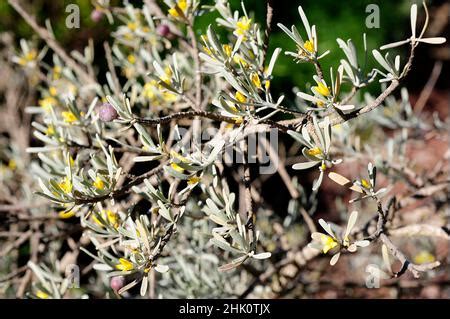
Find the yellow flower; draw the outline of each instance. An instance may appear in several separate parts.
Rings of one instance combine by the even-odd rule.
[[[314,53],[315,49],[314,47],[314,43],[312,41],[308,40],[304,43],[304,47],[308,52],[313,53]]]
[[[50,296],[48,294],[41,290],[37,290],[36,295],[37,298],[42,299],[48,299]]]
[[[414,257],[414,262],[417,264],[422,264],[431,263],[435,261],[435,257],[429,252],[424,250],[422,251]]]
[[[53,69],[53,79],[55,79],[56,80],[60,78],[62,70],[60,66],[54,66]]]
[[[71,167],[73,167],[75,162],[72,156],[70,154],[69,157],[69,163]]]
[[[321,241],[323,253],[326,254],[328,251],[332,249],[338,245],[334,238],[333,238],[330,236],[323,234],[321,234]]]
[[[228,57],[230,57],[232,53],[232,47],[228,44],[224,44],[223,47],[223,49],[225,53]]]
[[[176,152],[177,151],[171,150],[170,153],[170,155],[173,161],[175,158],[175,161],[186,163],[189,163],[189,160],[185,157]]]
[[[318,147],[314,147],[314,148],[307,150],[306,153],[311,156],[315,156],[320,155],[322,154],[322,150]]]
[[[67,194],[71,192],[73,188],[73,185],[70,179],[66,176],[62,181],[58,183],[58,185],[61,189],[63,192]]]
[[[151,100],[152,99],[155,97],[155,92],[154,92],[156,84],[157,86],[157,81],[155,80],[151,80],[151,81],[146,83],[143,88],[143,93],[144,97],[145,97]]]
[[[49,135],[53,135],[55,134],[55,130],[53,125],[49,125],[47,128],[45,134],[51,136]]]
[[[50,87],[49,88],[49,92],[51,96],[56,96],[58,92],[57,91],[56,87],[52,86]]]
[[[176,163],[171,163],[171,167],[176,171],[181,173],[185,170],[181,167]]]
[[[162,92],[162,96],[164,101],[167,102],[173,102],[177,100],[177,95],[174,93],[169,92],[165,91],[166,92]]]
[[[361,179],[361,184],[364,188],[369,189],[371,186],[369,182],[365,179]]]
[[[106,213],[106,218],[111,225],[116,228],[119,226],[118,217],[117,213],[113,212],[110,210],[105,210],[107,211],[102,211],[102,215],[105,215]]]
[[[242,93],[238,91],[235,94],[235,96],[236,100],[242,103],[246,103],[247,101],[247,100],[246,96]]]
[[[330,95],[330,91],[328,87],[321,82],[320,83],[319,81],[318,86],[313,87],[317,90],[317,92],[322,95],[326,97]]]
[[[323,162],[320,168],[322,171],[325,171],[327,168],[326,164],[324,163]]]
[[[127,56],[127,59],[129,63],[134,64],[135,64],[136,60],[136,57],[133,55],[131,54]]]
[[[270,80],[266,80],[265,83],[265,89],[268,90],[270,89],[270,84],[271,84]]]
[[[243,118],[241,117],[235,117],[234,119],[233,117],[235,124],[239,124],[238,125],[243,123]]]
[[[134,31],[136,30],[138,26],[136,22],[128,22],[127,25],[128,29],[132,30],[130,31]]]
[[[63,111],[61,114],[63,118],[66,123],[72,123],[76,121],[77,119],[75,115],[75,114],[70,111]]]
[[[17,168],[17,164],[15,160],[14,159],[10,159],[8,163],[8,168],[11,170],[15,170]]]
[[[59,218],[63,219],[67,219],[72,217],[75,216],[75,212],[72,210],[68,210],[70,211],[62,211],[58,213]]]
[[[317,99],[316,104],[318,107],[323,107],[325,105],[323,101],[319,100],[318,101]]]
[[[247,67],[248,65],[248,64],[239,54],[235,54],[233,57],[233,61],[237,64],[242,64],[243,67]]]
[[[261,89],[261,82],[259,77],[257,73],[255,72],[254,71],[251,75],[251,80],[254,85],[259,89]]]
[[[120,258],[119,260],[119,264],[116,265],[116,267],[118,270],[125,271],[129,271],[133,269],[134,267],[132,263],[128,260],[124,258]]]
[[[33,61],[37,56],[37,51],[33,49],[34,50],[30,50],[25,56],[25,59],[28,61]]]
[[[212,56],[213,54],[213,53],[208,47],[204,46],[203,45],[203,49],[207,55]]]
[[[94,214],[92,215],[92,219],[95,223],[101,227],[105,226],[104,225],[100,219]]]
[[[102,179],[98,176],[97,176],[93,184],[94,187],[100,190],[103,190],[105,185]]]
[[[30,62],[34,61],[36,59],[37,55],[37,51],[33,49],[34,50],[31,50],[27,53],[21,57],[19,59],[18,64],[22,66],[24,66]]]
[[[176,18],[180,17],[184,17],[184,14],[187,8],[187,1],[185,0],[179,0],[175,6],[169,9],[168,14]]]
[[[171,68],[169,67],[165,67],[164,72],[165,72],[165,76],[161,77],[161,80],[167,84],[171,85],[171,78],[173,74]]]
[[[200,181],[200,177],[196,176],[193,176],[189,178],[187,183],[189,184],[187,185],[192,185],[196,184]]]
[[[246,17],[242,17],[242,19],[241,17],[237,23],[236,32],[236,34],[239,36],[245,35],[246,33],[250,28],[251,24],[251,19],[249,19]]]
[[[51,97],[47,97],[38,101],[39,106],[41,106],[44,110],[48,112],[52,107],[56,106],[57,102],[55,98]]]

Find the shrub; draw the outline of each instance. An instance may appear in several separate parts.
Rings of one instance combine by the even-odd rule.
[[[294,62],[312,65],[311,85],[305,89],[294,88],[297,98],[294,104],[271,92],[272,73],[283,48],[276,48],[271,56],[267,55],[271,23],[270,5],[265,31],[242,6],[242,10],[233,12],[225,0],[203,7],[198,0],[167,1],[168,10],[146,0],[142,8],[127,3],[122,7],[111,7],[107,1],[98,1],[91,18],[96,21],[106,17],[117,24],[110,43],[104,43],[104,54],[109,69],[104,75],[96,73],[92,43],[81,53],[66,54],[49,30],[41,27],[15,0],[8,0],[47,45],[40,50],[36,42],[21,40],[19,52],[10,58],[7,48],[2,55],[17,65],[2,65],[15,84],[19,67],[30,85],[37,88],[38,103],[23,112],[23,124],[32,116],[34,141],[22,158],[13,139],[2,153],[10,162],[2,168],[5,194],[16,191],[23,202],[4,205],[21,235],[2,252],[3,256],[29,239],[30,243],[29,265],[16,271],[28,273],[20,285],[12,285],[13,292],[35,298],[77,297],[85,294],[98,297],[118,296],[181,297],[271,297],[287,295],[301,279],[305,287],[314,284],[316,272],[302,276],[303,269],[330,254],[330,265],[335,265],[342,254],[347,255],[353,269],[378,275],[366,277],[367,285],[378,279],[389,280],[410,272],[415,278],[439,266],[432,248],[417,252],[413,261],[400,247],[413,242],[410,236],[450,239],[444,222],[448,181],[444,171],[448,150],[432,172],[417,170],[406,148],[412,139],[424,143],[427,136],[446,136],[449,127],[435,117],[426,119],[413,111],[405,87],[399,100],[393,96],[413,66],[414,53],[418,45],[444,43],[445,38],[425,38],[428,16],[422,28],[417,27],[417,5],[411,6],[411,34],[407,39],[371,50],[364,39],[364,47],[357,49],[351,40],[337,39],[337,45],[346,57],[327,72],[319,62],[332,52],[321,50],[320,30],[310,23],[302,7],[298,8],[303,30],[278,24],[297,51],[284,53],[292,57]],[[315,221],[321,193],[336,202],[334,222],[317,219],[322,229],[317,231]],[[199,38],[193,28],[196,16],[205,12],[215,12],[219,17]],[[288,191],[290,198],[286,214],[269,204],[266,198]],[[270,186],[270,174],[279,174],[287,190],[271,189],[272,194],[262,194]],[[427,197],[428,209],[413,216],[412,203]],[[391,48],[410,46],[409,57],[390,56]],[[379,95],[359,94],[364,88],[380,83]],[[12,274],[16,256],[11,256],[5,271]],[[307,174],[295,170],[311,170],[316,178],[311,186]],[[366,70],[367,60],[374,58],[379,67]],[[406,238],[396,244],[393,237]],[[16,83],[15,92],[24,90]],[[320,266],[325,273],[332,268]]]

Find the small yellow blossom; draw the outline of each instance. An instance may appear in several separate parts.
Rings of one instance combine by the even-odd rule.
[[[128,260],[124,258],[120,258],[119,260],[119,264],[116,265],[116,267],[118,270],[125,271],[129,271],[133,269],[134,267],[132,263]]]
[[[62,68],[59,66],[54,66],[53,69],[53,78],[54,80],[58,80],[61,76]]]
[[[324,171],[328,168],[327,167],[325,163],[322,163],[321,167],[320,167],[322,171]]]
[[[271,83],[270,80],[266,80],[265,83],[265,89],[267,90],[271,89],[270,88]]]
[[[8,163],[8,168],[11,170],[15,170],[17,168],[17,164],[15,160],[14,159],[10,159]]]
[[[58,93],[56,87],[52,86],[50,87],[49,88],[49,92],[51,96],[56,96]]]
[[[369,189],[371,186],[369,182],[365,179],[361,179],[361,184],[364,188]]]
[[[30,61],[34,60],[37,56],[37,51],[33,49],[34,50],[30,50],[25,56],[25,59],[29,61]]]
[[[250,29],[251,23],[251,19],[249,19],[246,17],[242,17],[242,19],[241,17],[237,23],[236,30],[237,31],[235,31],[238,36],[242,36],[246,34],[246,32]]]
[[[75,162],[74,161],[73,157],[70,155],[69,156],[69,163],[71,167],[73,167]]]
[[[304,47],[308,52],[313,53],[314,53],[315,49],[314,47],[314,43],[312,41],[308,40],[304,43]]]
[[[196,176],[193,176],[189,178],[187,182],[189,184],[187,185],[192,185],[196,184],[200,181],[200,177]]]
[[[173,161],[175,158],[175,161],[186,163],[189,163],[189,160],[185,157],[176,152],[177,151],[171,150],[170,153],[170,155]]]
[[[67,194],[71,192],[73,188],[73,185],[70,179],[66,176],[62,181],[58,183],[58,185],[61,189],[63,192]]]
[[[318,101],[317,99],[316,104],[318,107],[323,107],[325,104],[323,101],[319,100]]]
[[[134,64],[136,63],[136,57],[133,55],[131,54],[127,56],[127,59],[129,63]]]
[[[314,148],[307,150],[306,153],[311,156],[315,156],[320,155],[323,153],[321,149],[318,147],[314,147]]]
[[[235,96],[236,100],[240,102],[241,103],[246,103],[247,101],[247,100],[246,96],[242,93],[238,91],[235,94]]]
[[[56,106],[57,102],[55,98],[51,97],[47,97],[38,101],[39,106],[41,106],[44,110],[48,112],[52,107]]]
[[[224,44],[223,47],[223,49],[225,53],[228,57],[231,57],[232,51],[232,47],[228,44]]]
[[[161,76],[161,80],[167,84],[171,85],[171,78],[173,74],[173,73],[170,67],[165,67],[164,71],[165,73],[165,74],[162,78]]]
[[[209,47],[203,46],[203,49],[207,55],[212,56],[213,56],[213,52],[208,48]]]
[[[169,103],[173,102],[177,100],[177,95],[174,93],[169,92],[165,91],[166,92],[162,92],[162,97],[165,102],[169,102]]]
[[[48,299],[50,296],[48,294],[41,290],[37,290],[36,294],[36,298],[37,297],[40,299]]]
[[[145,83],[144,87],[143,88],[143,96],[151,100],[154,98],[155,98],[155,88],[157,84],[157,82],[156,80],[152,80],[149,82]]]
[[[251,75],[251,80],[254,85],[259,89],[261,89],[261,82],[259,76],[256,72],[253,72]]]
[[[138,25],[136,22],[128,22],[127,25],[128,29],[132,30],[130,31],[135,31],[137,29]]]
[[[49,125],[47,128],[45,133],[50,136],[55,134],[55,130],[53,125]]]
[[[180,17],[184,17],[184,13],[186,12],[187,6],[187,1],[185,0],[179,0],[174,7],[170,8],[168,12],[169,14],[170,15],[176,18]]]
[[[22,57],[19,59],[18,63],[22,66],[24,66],[30,62],[34,61],[36,59],[37,55],[37,51],[33,49],[34,50],[31,50]]]
[[[63,111],[61,114],[63,118],[66,123],[72,123],[76,121],[77,119],[77,118],[73,112],[69,111]]]
[[[325,254],[330,250],[337,246],[338,244],[335,240],[335,239],[330,236],[323,234],[321,234],[321,243],[323,247],[322,249],[324,254]]]
[[[63,219],[67,219],[72,217],[75,216],[75,212],[72,210],[68,210],[70,211],[62,211],[58,213],[59,218]]]
[[[119,224],[118,220],[118,216],[117,213],[113,212],[110,210],[105,210],[107,211],[102,211],[102,215],[105,215],[106,213],[106,219],[108,220],[109,224],[116,228],[118,228]]]
[[[320,82],[317,84],[319,85],[314,87],[317,91],[321,95],[326,97],[330,95],[330,91],[328,87],[324,84],[321,82]]]
[[[185,170],[181,167],[176,163],[171,163],[171,167],[176,171],[181,173]]]
[[[92,216],[92,220],[98,225],[101,227],[105,226],[104,225],[102,221],[94,214]]]
[[[242,64],[242,66],[246,68],[247,66],[248,68],[248,64],[239,54],[235,54],[233,57],[233,61],[238,64]]]
[[[233,118],[233,119],[236,125],[237,123],[238,125],[243,123],[244,119],[241,117],[237,117]]]
[[[105,186],[105,185],[102,179],[98,176],[97,176],[93,184],[94,187],[100,190],[103,190]]]
[[[431,263],[435,261],[435,257],[429,252],[424,250],[422,251],[414,257],[414,262],[417,264],[422,264]]]

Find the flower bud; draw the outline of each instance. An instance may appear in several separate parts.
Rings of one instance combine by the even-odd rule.
[[[114,276],[116,277],[112,277],[110,281],[110,286],[113,290],[117,292],[119,290],[124,286],[125,282],[125,281],[123,276]]]
[[[97,22],[99,22],[103,17],[103,12],[97,9],[96,9],[92,11],[90,16],[92,21]]]
[[[101,120],[105,122],[110,122],[117,118],[118,116],[117,112],[114,108],[110,103],[104,103],[100,108],[98,113]]]
[[[160,24],[157,28],[156,30],[158,35],[160,35],[162,37],[169,37],[171,36],[171,32],[169,26],[165,24]]]

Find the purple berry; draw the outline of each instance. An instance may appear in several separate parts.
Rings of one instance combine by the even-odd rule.
[[[110,286],[113,290],[117,292],[119,290],[124,286],[125,282],[125,281],[123,276],[114,276],[116,277],[112,277],[110,281]]]
[[[157,30],[156,30],[159,36],[160,35],[162,37],[168,37],[172,34],[171,33],[169,26],[165,24],[160,24],[157,28]]]
[[[96,9],[91,12],[91,16],[90,16],[92,21],[97,22],[99,22],[103,17],[103,12],[97,9]]]
[[[117,112],[114,108],[110,103],[104,103],[100,108],[98,114],[99,114],[99,118],[104,122],[110,122],[117,118],[118,118],[118,116]]]

